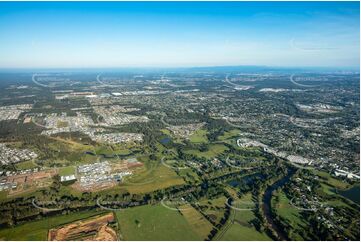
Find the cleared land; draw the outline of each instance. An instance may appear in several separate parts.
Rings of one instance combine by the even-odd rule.
[[[50,185],[52,181],[52,177],[58,173],[55,169],[50,170],[35,172],[27,174],[20,174],[6,177],[6,181],[8,182],[17,183],[17,187],[14,189],[12,189],[8,192],[8,196],[15,196],[26,193],[27,192],[34,191],[39,188],[48,186]]]
[[[107,224],[114,221],[114,216],[112,212],[108,214],[94,217],[89,219],[77,221],[63,226],[59,228],[49,230],[48,236],[48,240],[50,241],[57,240],[55,241],[63,240],[61,241],[68,240],[79,240],[112,241],[117,240],[117,235],[113,228],[112,228]]]

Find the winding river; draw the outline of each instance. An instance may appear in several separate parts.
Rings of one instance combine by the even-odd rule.
[[[289,168],[287,175],[277,181],[267,188],[263,196],[263,202],[262,209],[267,221],[267,222],[271,227],[277,234],[280,240],[289,240],[287,235],[282,228],[281,228],[273,221],[273,217],[272,213],[271,206],[272,193],[280,187],[286,184],[292,176],[296,171],[297,170],[293,168]]]

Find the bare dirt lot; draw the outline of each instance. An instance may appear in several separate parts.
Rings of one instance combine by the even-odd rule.
[[[114,181],[110,182],[102,182],[95,184],[90,185],[92,186],[86,186],[88,187],[81,186],[80,182],[75,182],[75,183],[71,185],[71,187],[79,191],[84,192],[94,192],[103,190],[111,188],[117,185],[118,183]]]
[[[117,235],[114,229],[109,226],[110,222],[114,221],[114,216],[112,212],[108,214],[94,217],[89,219],[77,221],[70,224],[65,225],[61,227],[49,230],[48,235],[48,241],[57,241],[62,240],[60,241],[71,240],[76,240],[107,241],[112,241],[117,240]]]
[[[53,170],[42,171],[25,174],[20,174],[6,177],[7,182],[12,182],[18,184],[16,188],[9,191],[9,196],[13,196],[32,190],[42,187],[45,187],[51,184],[52,181],[51,178],[58,173],[55,169],[51,169]]]

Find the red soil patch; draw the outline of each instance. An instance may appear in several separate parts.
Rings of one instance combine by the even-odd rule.
[[[108,226],[109,222],[114,221],[114,216],[112,212],[110,214],[99,216],[89,219],[77,221],[73,223],[65,225],[59,228],[49,230],[48,235],[48,240],[52,241],[77,240],[105,241],[112,241],[117,240],[117,236],[116,232],[112,228]]]

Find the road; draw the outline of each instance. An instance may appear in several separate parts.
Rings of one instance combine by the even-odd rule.
[[[317,87],[321,85],[309,85],[297,83],[293,78],[294,78],[295,74],[292,74],[290,77],[290,81],[294,84],[298,86],[305,87]]]

